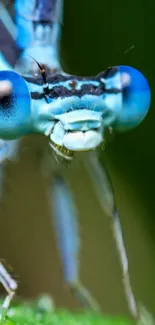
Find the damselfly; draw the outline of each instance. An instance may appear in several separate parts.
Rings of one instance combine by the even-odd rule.
[[[128,261],[123,240],[121,227],[115,203],[112,186],[104,169],[100,163],[95,149],[104,141],[105,130],[109,128],[119,131],[126,131],[135,127],[140,124],[147,114],[150,104],[150,91],[148,83],[144,76],[136,69],[126,66],[111,67],[93,77],[81,77],[68,74],[62,70],[59,55],[59,45],[63,6],[62,0],[41,0],[35,1],[15,0],[17,37],[15,43],[20,56],[14,69],[5,59],[2,52],[0,66],[1,66],[0,77],[1,85],[11,90],[9,96],[1,87],[0,112],[0,126],[1,148],[0,154],[1,164],[1,175],[2,177],[3,162],[7,159],[13,159],[18,150],[20,138],[33,133],[42,134],[49,139],[49,146],[46,150],[45,155],[46,169],[50,177],[49,192],[49,197],[51,204],[51,210],[54,214],[54,223],[60,255],[62,260],[65,281],[84,306],[97,310],[98,305],[88,292],[81,284],[79,276],[79,236],[77,222],[77,213],[71,191],[63,175],[63,165],[67,160],[70,164],[79,152],[85,152],[78,158],[82,160],[89,172],[96,189],[102,207],[113,220],[113,230],[121,262],[124,287],[128,305],[132,314],[136,319],[140,319],[139,305],[136,301],[130,282],[128,267]],[[9,293],[9,299],[4,302],[4,308],[8,308],[10,301],[16,288],[12,289],[7,280],[8,276],[1,264],[0,271],[0,279]],[[5,26],[7,18],[2,21]],[[0,7],[4,14],[4,7]]]

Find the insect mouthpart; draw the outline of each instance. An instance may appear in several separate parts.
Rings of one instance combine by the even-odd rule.
[[[50,145],[54,150],[58,154],[69,159],[73,159],[73,153],[81,151],[87,151],[92,150],[99,146],[103,140],[103,126],[102,122],[101,113],[95,112],[88,110],[80,109],[57,115],[53,126],[51,130],[49,135],[50,139]]]
[[[50,140],[49,144],[52,149],[56,152],[56,154],[62,157],[67,160],[72,160],[74,157],[74,151],[68,149],[64,146],[59,145],[55,143],[50,139]]]
[[[73,159],[75,152],[88,151],[95,149],[96,147],[100,145],[103,140],[103,136],[101,128],[92,129],[88,130],[77,130],[79,131],[71,130],[64,130],[59,122],[57,122],[50,135],[50,139],[49,144],[56,153],[57,154],[68,160],[69,160]]]

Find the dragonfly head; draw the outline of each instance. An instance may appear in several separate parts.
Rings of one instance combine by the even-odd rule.
[[[111,90],[107,89],[107,94],[105,91],[105,72],[104,72],[94,78],[83,78],[72,76],[58,76],[58,81],[53,84],[49,80],[49,92],[47,98],[49,102],[48,104],[40,109],[40,114],[43,115],[46,109],[47,114],[52,122],[49,129],[46,129],[46,135],[49,135],[49,143],[53,150],[65,158],[72,159],[75,152],[92,150],[99,146],[104,139],[104,128],[112,124],[120,110],[121,104],[121,93],[120,89],[114,89],[113,84]]]
[[[42,72],[44,80],[44,84],[36,77],[23,77],[12,71],[0,71],[0,80],[4,80],[9,81],[12,85],[12,93],[8,96],[0,100],[0,139],[13,139],[31,133],[41,133],[49,137],[49,143],[53,150],[66,159],[72,159],[75,152],[92,150],[99,146],[104,139],[105,135],[105,128],[110,127],[119,131],[126,131],[135,127],[140,124],[147,114],[150,104],[150,89],[146,78],[137,70],[127,66],[118,66],[106,70],[95,77],[79,77],[62,74],[53,74],[46,80],[43,68]]]
[[[126,131],[135,127],[143,120],[146,115],[150,105],[150,90],[146,78],[138,71],[130,67],[122,66],[107,69],[95,77],[83,78],[67,75],[58,77],[58,81],[53,84],[49,81],[50,92],[48,96],[49,102],[46,106],[47,114],[52,122],[49,128],[46,129],[46,133],[49,137],[49,144],[57,153],[67,159],[72,159],[75,152],[92,150],[99,146],[104,140],[105,128],[110,127],[120,131]],[[45,113],[45,108],[42,107]]]

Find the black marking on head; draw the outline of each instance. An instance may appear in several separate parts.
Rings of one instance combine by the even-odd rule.
[[[107,68],[103,73],[102,71],[99,75],[98,73],[96,80],[103,78],[105,79],[113,77],[118,71],[118,67],[111,67]]]
[[[92,95],[99,96],[105,93],[114,94],[116,94],[120,92],[120,89],[114,88],[109,89],[105,89],[104,85],[102,83],[101,85],[97,87],[92,84],[84,84],[86,85],[82,85],[80,90],[74,89],[70,90],[67,88],[63,86],[57,86],[52,88],[47,96],[48,97],[52,99],[63,98],[74,96],[76,96],[80,98],[84,96],[85,95]],[[31,98],[37,100],[44,98],[44,94],[43,93],[35,92],[31,92]]]
[[[50,74],[47,70],[46,74],[46,78],[48,83],[53,85],[54,84],[61,82],[68,81],[72,82],[84,81],[96,81],[100,82],[101,77],[102,78],[107,79],[105,78],[110,78],[115,75],[118,71],[118,67],[111,67],[113,68],[109,68],[101,73],[94,77],[95,76],[84,77],[72,75],[65,75],[57,73],[54,73]],[[43,82],[42,77],[41,79],[39,75],[36,75],[32,76],[23,76],[24,79],[28,82],[39,85],[43,85]]]
[[[49,84],[48,91],[46,94],[47,100],[48,103],[48,98],[55,99],[60,98],[58,97],[64,98],[74,96],[76,96],[80,98],[84,96],[85,95],[92,95],[99,96],[105,93],[117,94],[122,90],[115,88],[106,89],[105,82],[101,79],[105,79],[113,77],[118,71],[118,67],[111,67],[113,68],[109,68],[101,73],[94,77],[80,77],[68,75],[56,74],[48,75],[46,80]],[[42,85],[42,83],[40,79],[32,76],[33,77],[24,77],[27,82],[32,82],[30,83]],[[45,93],[35,92],[31,92],[31,98],[37,100],[41,99],[45,97]],[[61,85],[58,84],[61,82],[65,82],[68,81],[70,86],[73,89],[69,89],[65,86]],[[82,81],[86,83],[79,88],[81,89],[77,89],[78,83],[78,81]],[[93,83],[98,82],[97,86]],[[50,90],[50,85],[53,86]]]

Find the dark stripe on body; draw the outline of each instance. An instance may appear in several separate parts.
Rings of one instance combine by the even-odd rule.
[[[84,96],[85,95],[94,95],[99,96],[105,93],[111,93],[116,94],[121,92],[122,91],[116,88],[113,88],[105,90],[104,85],[99,86],[97,87],[92,84],[86,84],[80,87],[82,88],[79,90],[74,89],[70,90],[67,88],[63,86],[57,86],[51,89],[50,90],[49,94],[47,95],[46,96],[50,98],[55,99],[62,97],[63,98],[74,96],[76,96],[80,98]],[[41,99],[45,97],[45,95],[42,91],[42,93],[36,92],[31,92],[31,98],[37,100]],[[50,89],[50,84],[49,87]]]
[[[118,71],[118,67],[112,67],[114,68],[110,68],[102,72],[96,76],[84,77],[79,76],[71,75],[54,74],[46,74],[47,82],[51,84],[54,84],[65,81],[75,81],[75,82],[79,80],[80,81],[100,81],[101,78],[110,78],[114,76]],[[43,85],[43,81],[42,78],[38,72],[38,75],[32,76],[23,76],[24,79],[28,82],[39,85]],[[107,74],[108,71],[108,76]]]
[[[60,97],[64,98],[74,96],[76,96],[80,98],[84,96],[85,95],[92,95],[99,96],[105,93],[114,94],[121,92],[121,90],[117,88],[113,88],[107,89],[105,87],[105,83],[100,80],[105,79],[112,78],[118,71],[118,67],[111,67],[113,68],[109,68],[101,73],[94,77],[90,76],[91,77],[83,77],[72,75],[64,75],[56,73],[54,74],[46,74],[46,78],[49,85],[49,92],[47,96],[47,97],[52,99],[56,99]],[[24,78],[27,82],[42,86],[43,84],[43,80],[40,74],[36,75],[38,76],[23,76]],[[31,98],[37,100],[41,99],[45,97],[43,90],[41,91],[43,92],[31,92]],[[71,88],[72,89],[68,89],[66,86],[60,85],[58,84],[61,82],[65,82],[68,81]],[[78,90],[78,81],[85,82]],[[95,86],[95,82],[99,82],[99,85]],[[50,85],[52,85],[52,87],[50,90]]]
[[[20,54],[20,51],[12,37],[7,29],[0,19],[0,51],[4,56],[5,58],[12,67],[14,67],[18,58]]]

